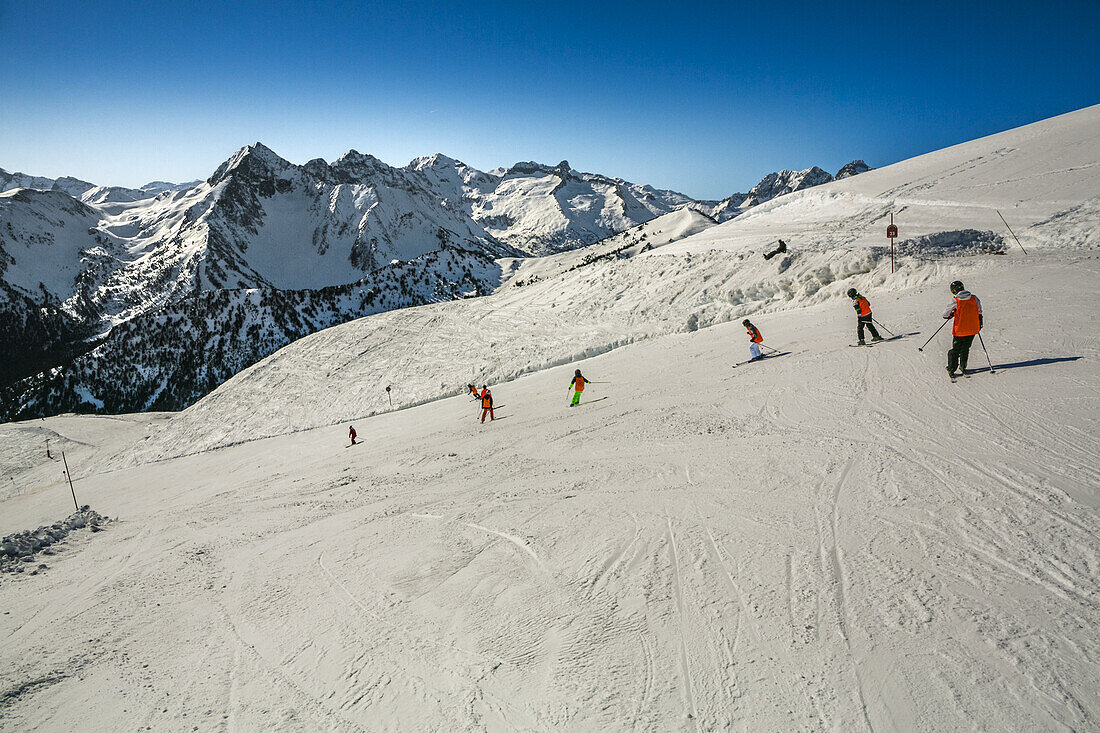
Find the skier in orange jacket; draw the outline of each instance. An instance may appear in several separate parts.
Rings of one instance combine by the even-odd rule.
[[[574,390],[572,400],[569,406],[571,407],[579,405],[581,395],[584,390],[586,384],[590,382],[582,375],[580,370],[577,369],[569,387]]]
[[[949,286],[955,302],[943,313],[944,320],[954,318],[952,329],[952,345],[947,355],[948,359],[947,369],[950,376],[954,377],[957,368],[961,368],[963,374],[967,373],[966,368],[969,350],[975,336],[979,333],[983,323],[983,318],[980,301],[966,289],[961,281],[955,281]]]
[[[747,330],[748,335],[750,339],[750,352],[751,360],[758,360],[764,357],[760,349],[760,345],[763,341],[762,335],[758,328],[751,323],[748,319],[744,319],[743,324]]]
[[[483,424],[487,413],[489,416],[491,421],[495,419],[493,412],[493,402],[492,395],[487,386],[483,385],[480,395],[481,403],[483,410],[481,416],[481,421]]]
[[[859,345],[865,345],[864,334],[865,327],[870,331],[872,338],[872,342],[882,341],[883,339],[877,331],[873,323],[873,318],[869,302],[865,297],[860,294],[853,287],[847,291],[848,297],[852,299],[853,307],[857,313],[857,337]]]

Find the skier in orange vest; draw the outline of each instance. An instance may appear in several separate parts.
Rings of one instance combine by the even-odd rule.
[[[591,382],[582,375],[580,370],[576,369],[575,375],[571,381],[570,388],[574,390],[574,393],[569,407],[578,406],[580,402],[581,395],[585,388],[585,385]]]
[[[758,328],[753,325],[748,319],[744,319],[743,324],[747,330],[748,335],[750,339],[750,356],[753,361],[763,358],[759,345],[763,342],[763,338]]]
[[[475,400],[479,398],[479,393],[476,387],[472,384],[467,384],[468,388],[469,394]]]
[[[864,334],[865,327],[870,331],[872,338],[872,343],[884,340],[877,331],[873,323],[873,318],[870,305],[868,300],[853,288],[847,291],[847,296],[853,300],[853,307],[857,313],[857,337],[859,345],[865,345]]]
[[[481,421],[483,424],[487,413],[489,416],[491,421],[496,419],[493,413],[493,401],[491,392],[486,385],[483,385],[480,395],[481,403],[483,410],[481,416]]]
[[[944,320],[954,318],[952,329],[952,345],[947,355],[948,359],[947,369],[950,376],[954,377],[957,368],[961,368],[962,373],[966,374],[968,355],[974,336],[978,334],[983,324],[983,318],[980,301],[966,289],[961,281],[955,281],[949,286],[955,302],[943,313]]]

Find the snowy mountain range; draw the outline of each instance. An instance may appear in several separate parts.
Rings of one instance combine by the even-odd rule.
[[[205,181],[177,184],[157,181],[135,189],[96,185],[73,178],[52,179],[0,171],[0,343],[16,357],[0,366],[0,418],[31,417],[62,411],[181,409],[242,368],[309,332],[389,307],[401,307],[493,290],[487,259],[541,256],[596,243],[682,208],[693,209],[716,221],[725,221],[777,196],[833,180],[820,168],[772,173],[746,194],[736,194],[720,202],[697,201],[679,193],[572,169],[566,160],[554,167],[526,161],[487,173],[440,154],[418,158],[400,169],[353,149],[330,164],[320,158],[296,166],[258,142],[236,152]],[[347,296],[351,292],[377,293],[369,304]],[[399,289],[385,298],[380,293],[390,285]]]

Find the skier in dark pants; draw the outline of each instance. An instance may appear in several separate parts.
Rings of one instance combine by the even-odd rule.
[[[943,313],[944,320],[954,318],[952,330],[952,345],[947,355],[948,359],[947,369],[950,376],[954,377],[957,368],[961,368],[963,374],[967,373],[966,367],[970,347],[975,336],[979,333],[984,322],[979,299],[965,289],[962,281],[953,281],[949,286],[955,302]]]
[[[879,334],[873,324],[873,318],[869,302],[865,297],[860,294],[853,288],[847,291],[847,296],[853,300],[853,307],[857,313],[857,337],[859,345],[865,345],[864,334],[864,328],[870,331],[872,338],[872,343],[884,340]]]
[[[488,415],[491,421],[496,420],[493,411],[493,400],[492,395],[487,386],[483,386],[480,395],[482,409],[481,418],[481,423],[484,423],[486,415]]]

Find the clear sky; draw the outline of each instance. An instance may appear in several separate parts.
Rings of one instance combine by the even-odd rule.
[[[235,150],[258,139],[294,163],[321,156],[330,161],[352,148],[401,166],[417,155],[442,152],[485,170],[527,159],[553,164],[567,158],[574,167],[711,199],[746,190],[768,171],[819,165],[833,173],[853,157],[878,166],[1100,102],[1100,2],[813,2],[742,3],[612,2],[273,2],[47,2],[0,0],[0,168],[47,176],[71,175],[100,184],[136,186],[154,179],[178,181],[207,177]]]

